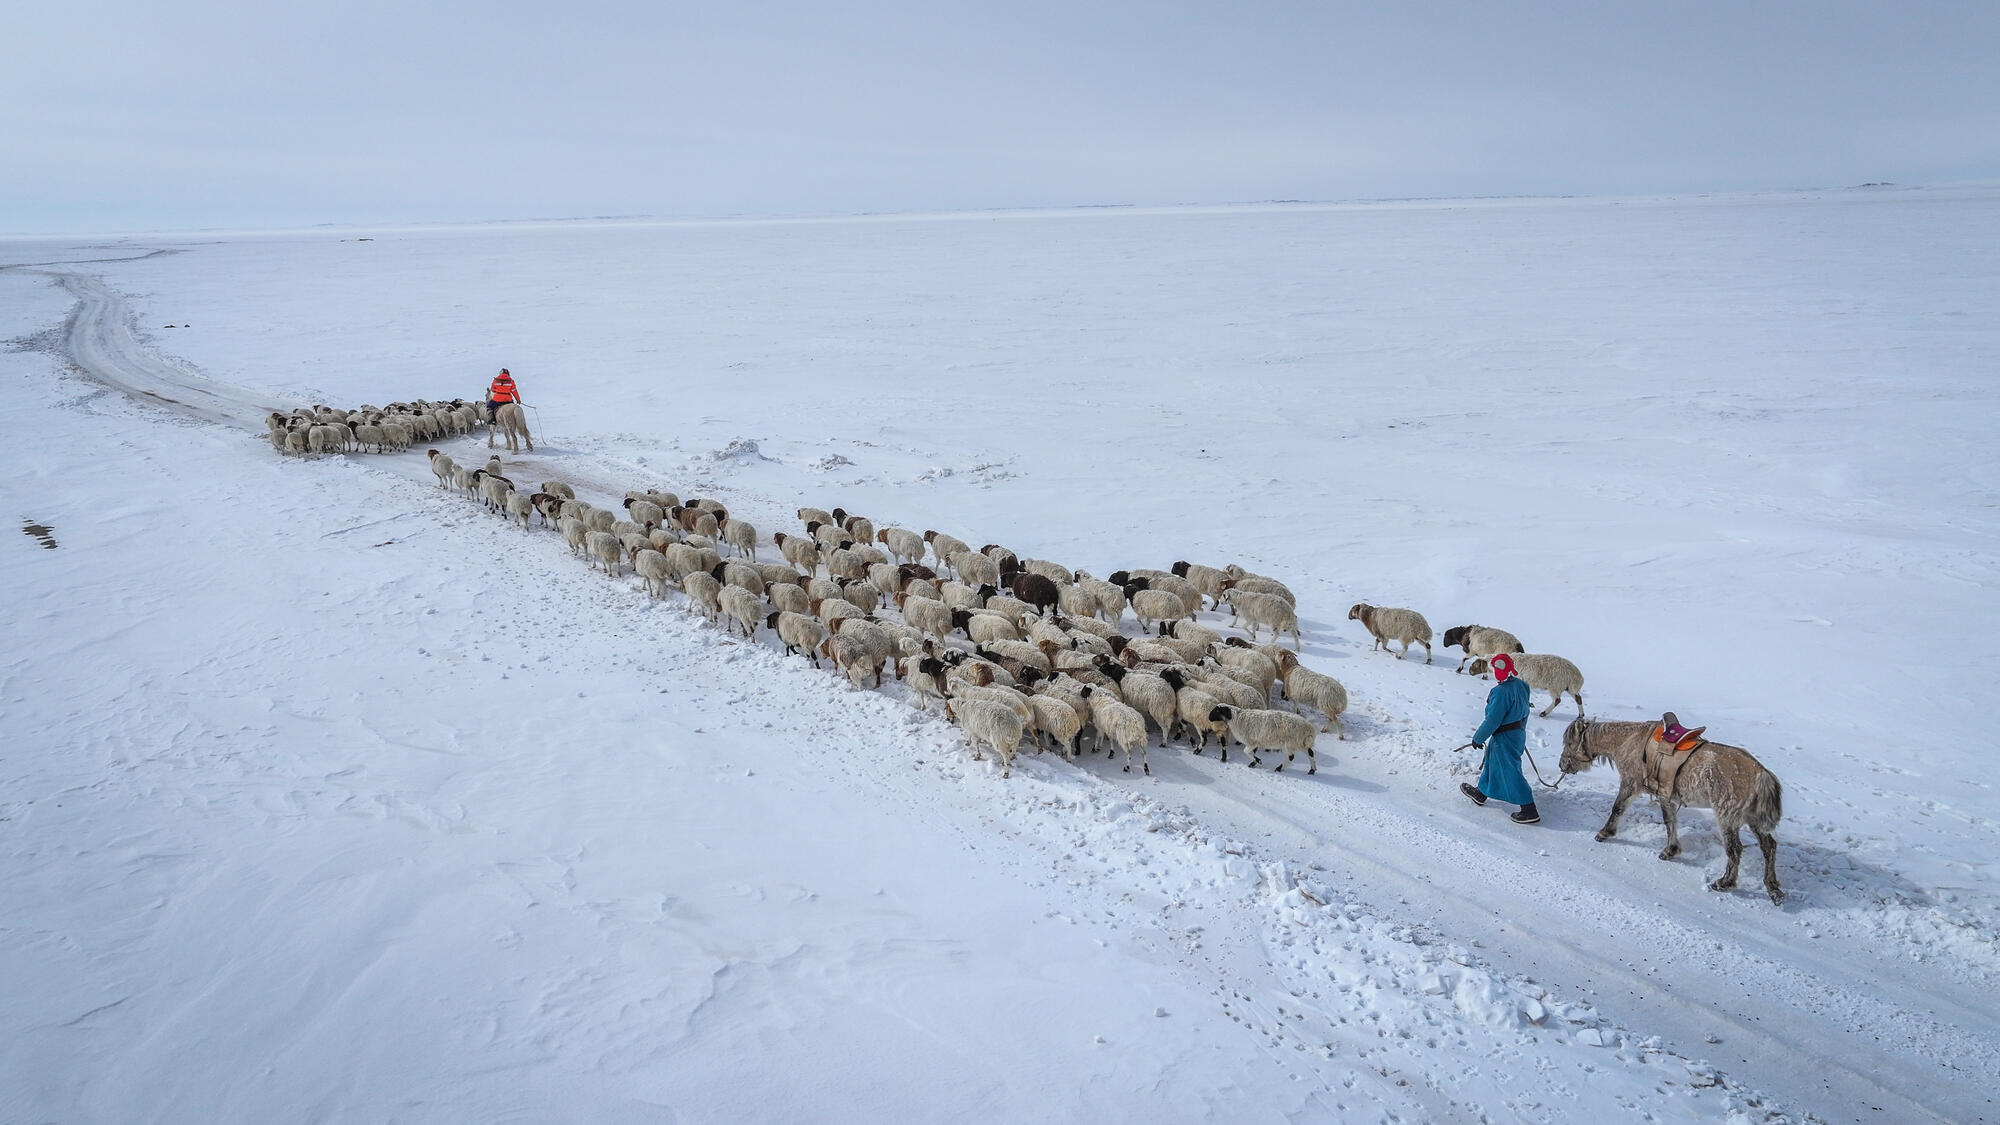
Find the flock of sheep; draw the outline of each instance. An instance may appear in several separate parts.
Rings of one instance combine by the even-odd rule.
[[[367,405],[346,412],[322,405],[269,414],[266,418],[268,438],[279,453],[399,452],[408,450],[415,441],[428,441],[469,433],[486,421],[482,406],[461,400],[446,402],[391,403],[383,409]]]
[[[973,743],[976,759],[993,750],[1006,777],[1021,743],[1056,749],[1072,761],[1087,749],[1123,754],[1129,772],[1135,749],[1146,774],[1151,740],[1186,742],[1198,755],[1214,741],[1226,763],[1231,741],[1244,747],[1254,768],[1264,753],[1283,753],[1279,771],[1302,751],[1316,773],[1315,735],[1342,726],[1349,695],[1337,680],[1300,663],[1296,596],[1283,582],[1233,565],[1217,568],[1182,561],[1165,570],[1117,571],[1103,578],[991,544],[978,548],[943,532],[880,526],[841,509],[799,508],[799,528],[769,537],[783,562],[759,560],[763,536],[719,502],[655,491],[628,491],[617,509],[595,507],[558,480],[526,489],[505,476],[498,456],[473,469],[432,448],[427,456],[440,486],[472,494],[493,511],[530,530],[536,521],[560,531],[571,550],[613,577],[634,572],[655,599],[676,591],[709,620],[748,639],[769,628],[786,649],[846,677],[857,688],[880,688],[886,667],[927,711],[936,703]],[[1385,649],[1389,641],[1430,646],[1433,631],[1415,611],[1361,605],[1350,610]],[[1581,674],[1561,657],[1526,655],[1516,663],[1530,685],[1580,700]],[[1523,649],[1503,630],[1468,626],[1446,631],[1445,644],[1463,647],[1466,661]],[[1200,611],[1228,607],[1229,624],[1211,628],[1196,621]],[[1141,627],[1135,636],[1120,629],[1128,610]]]

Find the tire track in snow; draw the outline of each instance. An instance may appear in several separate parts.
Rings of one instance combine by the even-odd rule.
[[[1756,1086],[1791,1091],[1816,1076],[1825,1119],[1880,1120],[1872,1106],[1893,1107],[1904,1119],[1971,1120],[1979,1113],[1976,1090],[1918,1064],[1931,1053],[1886,1055],[1863,1028],[1802,1028],[1796,1017],[1766,1028],[1742,998],[1745,965],[1769,965],[1813,995],[1819,1016],[1906,1015],[1919,1004],[1933,1014],[1921,1032],[1950,1038],[1953,1024],[1979,1026],[1980,1014],[1940,990],[1898,995],[1839,957],[1802,951],[1784,917],[1702,922],[1683,910],[1634,902],[1660,884],[1618,885],[1614,873],[1588,862],[1566,865],[1526,862],[1524,838],[1459,822],[1444,832],[1407,807],[1241,772],[1215,785],[1223,767],[1203,759],[1187,759],[1198,780],[1163,800],[1195,798],[1196,815],[1240,838],[1266,837],[1277,826],[1297,836],[1262,849],[1262,859],[1305,862],[1332,843],[1345,865],[1367,874],[1361,893],[1375,900],[1443,897],[1476,904],[1493,919],[1483,955],[1499,964],[1535,964],[1537,949],[1561,950],[1564,966],[1536,974],[1564,989],[1580,978],[1600,997],[1620,996],[1625,1013],[1652,1014],[1685,1044],[1712,1035],[1753,1054],[1731,1072]],[[154,352],[138,336],[134,314],[100,279],[75,271],[43,270],[79,300],[60,332],[61,348],[83,375],[161,410],[262,436],[264,418],[279,397],[208,379]],[[529,455],[513,459],[531,473],[546,470],[616,497],[624,490],[611,471]],[[1683,959],[1674,988],[1664,988],[1655,970],[1640,971],[1629,958],[1650,943],[1652,949],[1711,945],[1718,953]],[[384,457],[370,465],[416,481],[429,476],[419,460]],[[1384,852],[1384,841],[1395,841],[1396,854],[1421,853],[1430,859],[1415,873]],[[1993,1061],[1987,1044],[1960,1036],[1956,1055]],[[1577,855],[1590,845],[1546,835],[1536,842]],[[1414,697],[1387,701],[1397,714],[1422,714],[1427,704]],[[1442,915],[1459,941],[1469,912]],[[1370,737],[1379,746],[1395,746],[1397,733],[1385,728]],[[1528,917],[1507,916],[1510,905],[1535,903]]]

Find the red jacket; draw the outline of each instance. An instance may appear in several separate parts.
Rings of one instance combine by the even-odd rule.
[[[509,375],[500,375],[494,380],[489,389],[489,399],[495,403],[520,402],[517,386]]]

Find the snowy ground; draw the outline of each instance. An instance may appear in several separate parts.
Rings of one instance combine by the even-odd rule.
[[[0,242],[4,466],[21,520],[49,527],[0,551],[14,624],[0,671],[0,871],[11,900],[0,934],[0,1117],[27,1121],[658,1120],[1995,1120],[2000,828],[1986,742],[1997,666],[1980,635],[2000,614],[1996,361],[2000,361],[2000,191],[1959,191],[943,216],[779,223],[599,224]],[[284,460],[251,435],[269,406],[473,394],[506,363],[545,424],[517,478],[563,477],[607,498],[646,485],[719,496],[769,533],[809,502],[1094,569],[1237,560],[1299,590],[1307,661],[1348,684],[1352,732],[1308,778],[1154,748],[1152,777],[1031,757],[1007,781],[894,689],[852,694],[762,636],[746,645],[584,569],[551,533],[522,534],[432,486],[420,455]],[[1779,867],[1789,901],[1705,891],[1723,858],[1706,812],[1683,816],[1684,857],[1662,864],[1657,814],[1635,806],[1616,841],[1593,843],[1613,786],[1605,769],[1567,781],[1529,830],[1455,796],[1485,685],[1371,652],[1348,604],[1412,604],[1437,625],[1496,624],[1583,666],[1592,715],[1636,719],[1669,708],[1756,752],[1787,785]],[[1567,707],[1529,730],[1549,772]]]

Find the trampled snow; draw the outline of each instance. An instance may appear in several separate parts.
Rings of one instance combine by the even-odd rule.
[[[32,1121],[547,1120],[1993,1120],[2000,834],[1987,743],[1996,672],[1982,633],[2000,614],[1994,372],[2000,369],[2000,191],[1970,190],[923,216],[795,222],[565,224],[0,243],[6,466],[23,534],[2,555],[13,621],[1,678],[0,871],[7,889],[0,1117]],[[1298,590],[1306,661],[1349,687],[1348,742],[1323,736],[1316,776],[1152,747],[1150,777],[1103,758],[1021,757],[1008,780],[898,686],[856,693],[761,635],[747,644],[583,566],[552,532],[521,532],[433,484],[420,454],[284,459],[261,439],[265,408],[475,395],[504,364],[538,410],[535,453],[508,459],[517,480],[567,479],[601,502],[647,485],[720,498],[770,536],[809,503],[1091,569],[1239,562]],[[1661,863],[1658,812],[1635,804],[1616,839],[1594,843],[1616,784],[1607,767],[1566,780],[1527,830],[1456,795],[1486,684],[1372,650],[1348,605],[1412,605],[1436,625],[1493,624],[1580,664],[1593,717],[1646,718],[1668,708],[1753,752],[1785,782],[1780,908],[1758,892],[1754,843],[1739,891],[1708,892],[1724,858],[1707,811],[1682,813],[1683,856]],[[1569,704],[1529,726],[1534,758],[1551,780]]]

